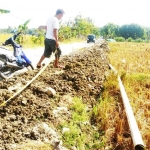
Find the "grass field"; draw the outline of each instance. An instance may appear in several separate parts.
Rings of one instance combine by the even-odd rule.
[[[150,85],[150,43],[143,43],[121,42],[116,42],[114,43],[108,43],[110,50],[108,54],[109,61],[118,72],[123,82],[126,91],[128,96],[140,131],[146,148],[148,150],[150,149],[149,145],[150,141],[150,89],[149,91]],[[106,132],[102,139],[101,143],[106,147],[110,150],[115,148],[117,146],[111,145],[112,139],[112,135],[117,138],[117,144],[124,145],[125,141],[121,135],[124,131],[123,130],[129,131],[126,120],[125,113],[121,108],[122,108],[120,101],[121,100],[118,85],[116,76],[112,74],[113,75],[109,76],[104,85],[104,91],[100,99],[100,102],[93,109],[94,116],[98,127],[100,130]],[[28,36],[26,43],[22,46],[25,48],[36,47],[43,45],[34,44],[30,41]],[[35,147],[32,149],[43,149],[47,150],[50,149],[49,145],[43,145],[39,147],[35,145],[28,145],[28,147]],[[4,41],[12,35],[5,34],[0,34],[0,43]],[[67,135],[65,139],[67,139]],[[69,41],[64,41],[67,42]]]
[[[44,45],[44,43],[42,40],[41,45],[39,42],[35,43],[33,42],[32,38],[33,37],[29,35],[25,35],[23,36],[24,42],[19,45],[22,45],[23,48],[30,48],[39,47]],[[12,36],[14,35],[12,34],[0,34],[0,45],[6,41],[4,40],[6,40]],[[6,46],[7,48],[12,49],[12,47],[10,46]],[[18,43],[17,40],[16,43]],[[36,38],[35,36],[34,39]]]
[[[22,43],[21,44],[23,48],[31,48],[40,47],[44,46],[44,38],[42,38],[41,43],[37,40],[38,41],[34,43],[33,40],[34,42],[37,38],[36,36],[32,37],[31,35],[24,35],[23,38],[24,38],[24,42]],[[12,34],[0,34],[0,45],[3,45],[1,44],[5,42],[5,40],[6,40],[12,36],[14,35]],[[64,44],[68,43],[79,42],[85,41],[85,39],[80,39],[73,38],[66,40],[59,42],[60,43],[66,43]],[[12,47],[10,46],[6,46],[7,48],[12,49]]]
[[[150,149],[149,145],[150,141],[150,88],[150,44],[148,43],[132,43],[126,42],[120,43],[116,42],[118,43],[109,43],[110,48],[109,57],[110,62],[113,66],[118,72],[122,79],[125,89],[130,100],[131,105],[140,131],[145,145],[148,149]]]

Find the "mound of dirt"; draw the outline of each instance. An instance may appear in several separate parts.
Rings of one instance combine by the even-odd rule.
[[[22,92],[12,100],[5,106],[0,108],[0,150],[6,150],[19,149],[18,145],[25,141],[30,139],[35,141],[39,140],[43,142],[49,141],[54,147],[59,140],[55,126],[64,119],[65,120],[71,116],[67,107],[71,101],[71,97],[81,97],[83,101],[87,106],[87,107],[92,108],[93,106],[99,98],[103,89],[103,83],[107,74],[109,67],[108,65],[107,52],[109,48],[105,42],[102,46],[98,43],[91,47],[85,48],[72,54],[67,56],[63,56],[60,61],[65,67],[63,70],[53,68],[51,63],[42,74],[29,86]],[[16,77],[6,80],[0,81],[0,103],[6,100],[19,90],[33,78],[37,74],[39,70],[33,70],[35,71],[25,73]],[[58,117],[59,114],[62,117]]]

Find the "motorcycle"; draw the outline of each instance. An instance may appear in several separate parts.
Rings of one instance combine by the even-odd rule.
[[[34,69],[32,65],[32,62],[29,60],[25,54],[22,49],[22,46],[16,43],[15,40],[21,33],[21,32],[18,33],[14,33],[14,35],[6,40],[2,45],[0,48],[0,77],[4,78],[7,79],[5,78],[10,78],[12,75],[13,74],[17,71],[22,69],[26,67],[28,68],[29,66],[33,71]],[[5,48],[6,47],[3,47],[7,45],[11,45],[13,47],[13,51],[10,50]]]

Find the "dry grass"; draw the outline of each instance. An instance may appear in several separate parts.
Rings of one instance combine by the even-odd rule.
[[[43,40],[41,44],[39,43],[33,43],[32,39],[30,38],[33,36],[29,35],[25,35],[24,38],[24,43],[20,45],[24,46],[22,47],[26,49],[29,48],[43,47],[44,46],[44,42]],[[59,42],[63,44],[69,43],[80,42],[85,41],[85,39],[70,38],[72,39],[69,39],[65,40]],[[12,36],[14,35],[12,34],[6,34],[2,33],[4,34],[0,34],[0,46],[1,46],[3,42],[4,44],[5,40],[6,40]],[[6,48],[11,49],[11,47],[10,46],[6,46]]]
[[[148,150],[150,149],[149,145],[150,141],[150,89],[149,91],[150,85],[150,44],[148,43],[109,43],[109,45],[111,49],[109,54],[109,58],[110,62],[119,73],[119,74],[122,78],[127,94],[130,100],[130,103],[133,109],[134,114],[144,142],[146,147]]]
[[[1,44],[2,43],[7,39],[13,35],[11,34],[0,34],[0,46]]]
[[[46,144],[42,142],[38,141],[28,141],[28,143],[23,143],[20,145],[18,145],[20,146],[15,149],[17,150],[19,149],[24,150],[53,150],[52,146],[50,144]]]
[[[42,44],[37,43],[33,43],[33,42],[31,38],[33,36],[29,35],[24,35],[24,42],[21,44],[23,48],[32,48],[44,46],[44,42],[40,43]],[[0,34],[0,47],[2,44],[3,43],[9,38],[14,35],[12,34]],[[5,46],[6,48],[11,49],[13,48],[10,46]],[[16,43],[18,43],[17,41]]]
[[[105,134],[104,135],[106,139],[105,146],[106,149],[110,149],[110,150],[114,149],[129,150],[133,150],[132,139],[131,141],[130,133],[127,121],[126,115],[124,111],[120,93],[117,80],[117,76],[112,73],[113,74],[110,73],[106,80],[107,80],[104,84],[104,91],[101,97],[100,101],[97,107],[96,122],[97,125],[100,130],[100,131],[104,131]]]
[[[109,56],[110,62],[119,72],[120,73],[124,72],[132,74],[138,73],[142,73],[149,74],[150,72],[150,43],[109,43],[109,45],[111,48],[111,50]]]

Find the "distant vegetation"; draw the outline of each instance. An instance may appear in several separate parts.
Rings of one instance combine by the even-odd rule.
[[[83,17],[79,14],[72,20],[70,20],[64,23],[60,23],[59,38],[60,41],[64,41],[74,39],[79,39],[84,40],[88,34],[95,34],[97,39],[100,36],[104,36],[102,37],[106,39],[110,38],[114,39],[117,41],[122,42],[126,41],[131,42],[149,42],[150,40],[150,28],[141,27],[140,25],[135,24],[131,24],[119,26],[112,23],[108,23],[108,24],[101,28],[94,25],[94,21],[92,19]],[[42,44],[45,36],[45,31],[44,29],[36,28],[38,29],[32,28],[34,29],[29,29],[28,26],[27,26],[30,20],[29,20],[24,24],[19,26],[17,29],[23,31],[23,35],[18,39],[18,41],[20,44],[24,44],[26,41],[26,34],[28,34],[28,38],[30,35],[30,39],[27,39],[31,42],[29,43],[38,44]],[[10,27],[6,29],[0,29],[0,34],[3,33],[13,33],[11,32],[15,29]]]
[[[85,39],[87,35],[92,33],[99,37],[100,33],[100,29],[94,25],[94,23],[92,19],[88,18],[84,18],[80,15],[78,15],[73,19],[75,20],[69,20],[69,21],[64,23],[60,23],[59,38],[60,41],[63,41],[73,39],[79,39],[83,40]],[[23,31],[24,35],[23,35],[25,38],[25,33],[31,36],[30,40],[35,44],[39,44],[43,43],[43,42],[45,35],[45,30],[43,29],[28,29],[27,24],[29,23],[29,19],[26,23],[18,27],[19,31]],[[0,33],[13,33],[12,31],[16,29],[10,27],[6,29],[0,29]],[[17,41],[22,44],[27,41],[23,39],[26,39],[22,37]]]
[[[141,27],[140,25],[134,24],[125,25],[119,26],[112,23],[109,23],[100,29],[100,33],[103,37],[107,39],[108,38],[113,38],[120,42],[127,40],[129,42],[133,41],[137,41],[141,42],[142,40],[147,41],[150,39],[150,28]]]

